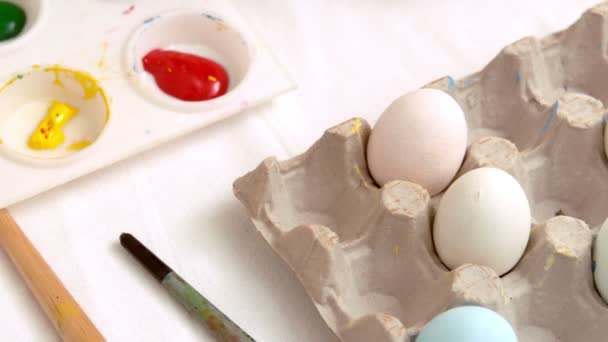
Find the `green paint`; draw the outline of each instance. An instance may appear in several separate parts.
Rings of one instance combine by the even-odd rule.
[[[210,330],[212,330],[220,339],[220,341],[233,342],[255,341],[249,336],[212,304],[208,301],[182,278],[174,272],[170,272],[162,281],[163,286],[178,300],[186,307],[188,311],[200,321],[204,322]]]
[[[17,76],[18,79],[23,79],[24,75],[20,74],[18,75]]]
[[[20,7],[10,2],[4,1],[0,1],[0,41],[11,39],[15,37],[20,34],[25,26],[26,20],[26,15],[24,10]]]

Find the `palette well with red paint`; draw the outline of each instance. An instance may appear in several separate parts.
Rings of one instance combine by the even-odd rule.
[[[294,83],[229,2],[222,0],[202,1],[190,0],[156,1],[46,0],[10,0],[25,11],[26,21],[16,38],[0,40],[0,172],[0,207],[4,207],[157,145],[243,111],[294,88]]]

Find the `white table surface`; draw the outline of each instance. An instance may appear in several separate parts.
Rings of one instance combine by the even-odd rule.
[[[259,341],[335,341],[294,276],[258,234],[232,193],[232,180],[255,167],[264,158],[273,154],[283,159],[302,152],[329,127],[354,116],[366,117],[372,124],[391,99],[444,75],[462,76],[482,68],[504,46],[527,35],[539,36],[567,27],[595,0],[458,0],[377,0],[339,1],[233,0],[299,83],[300,89],[261,107],[85,177],[10,208],[17,221],[109,341],[214,341],[116,242],[121,231],[132,232]],[[5,255],[0,253],[0,341],[58,341],[57,336]]]

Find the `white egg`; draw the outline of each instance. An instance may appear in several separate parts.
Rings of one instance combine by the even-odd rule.
[[[416,183],[426,188],[432,196],[445,189],[459,169],[465,154],[467,142],[467,127],[464,114],[458,103],[449,95],[437,89],[421,89],[402,96],[393,102],[380,117],[372,130],[367,149],[369,169],[376,182],[381,186],[393,180],[404,180]]]
[[[594,244],[593,253],[593,257],[595,265],[594,268],[594,275],[595,285],[601,297],[608,303],[608,219],[603,224],[598,234]]]
[[[519,260],[523,254],[530,236],[531,218],[529,203],[524,191],[518,182],[508,173],[496,168],[480,168],[468,172],[457,179],[447,190],[441,200],[435,217],[433,229],[433,238],[436,250],[443,263],[451,269],[469,263],[487,266],[495,270],[498,275],[502,275],[509,271]]]

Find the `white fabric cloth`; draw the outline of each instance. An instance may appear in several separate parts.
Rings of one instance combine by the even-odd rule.
[[[289,157],[304,151],[327,128],[356,115],[373,122],[394,97],[447,74],[460,77],[480,69],[506,45],[527,35],[541,36],[566,27],[596,0],[485,1],[481,0],[383,0],[336,1],[234,0],[237,6],[297,80],[301,88],[270,103],[83,178],[10,208],[17,221],[109,341],[214,341],[117,243],[120,232],[127,231],[134,234],[255,338],[263,342],[335,341],[294,276],[260,237],[232,193],[232,180],[252,169],[267,156]],[[0,341],[57,341],[57,336],[5,255],[0,253]]]

